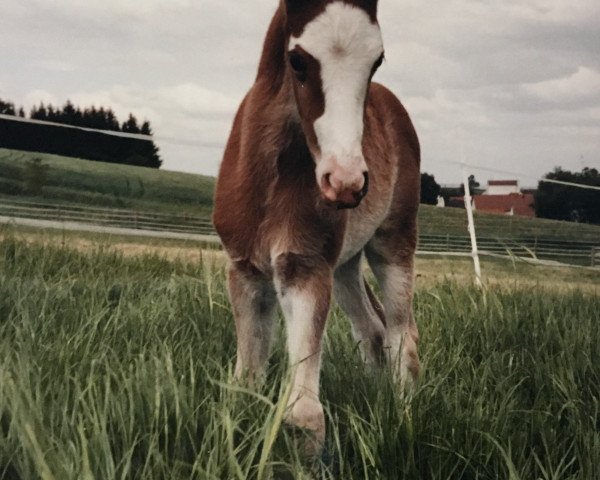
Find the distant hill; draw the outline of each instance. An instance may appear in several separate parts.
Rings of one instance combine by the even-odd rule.
[[[109,163],[90,161],[54,155],[0,149],[0,196],[41,201],[48,203],[76,203],[84,205],[181,213],[209,214],[212,208],[215,178],[205,176]],[[40,195],[34,196],[28,191],[25,177],[29,162],[35,158],[40,158],[43,165],[47,165],[46,180]]]

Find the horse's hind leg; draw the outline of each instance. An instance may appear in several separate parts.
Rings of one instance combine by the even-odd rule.
[[[414,254],[416,240],[413,234],[406,235],[387,235],[377,236],[370,242],[365,250],[369,264],[382,290],[386,325],[386,346],[389,350],[389,355],[394,373],[403,384],[409,379],[415,379],[419,372],[420,365],[417,351],[418,331],[414,320],[412,302],[413,298]]]
[[[261,374],[270,352],[277,299],[274,289],[269,279],[255,270],[251,265],[241,262],[236,262],[229,269],[229,294],[235,318],[237,341],[237,357],[235,371],[236,378],[246,377],[251,383]]]
[[[352,321],[352,328],[355,339],[359,342],[364,359],[369,363],[380,363],[384,358],[385,327],[382,308],[364,279],[361,269],[362,251],[346,263],[337,267],[334,278],[334,295],[338,304],[344,312]]]

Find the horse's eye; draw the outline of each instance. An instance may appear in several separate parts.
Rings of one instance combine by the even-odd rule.
[[[292,50],[289,55],[289,61],[292,68],[296,74],[300,77],[305,76],[307,71],[307,64],[305,60],[302,55]]]

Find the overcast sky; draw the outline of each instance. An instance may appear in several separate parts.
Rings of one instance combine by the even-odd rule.
[[[423,170],[433,173],[443,183],[458,183],[461,175],[452,161],[465,161],[485,167],[522,173],[521,180],[525,185],[535,185],[535,178],[557,166],[580,170],[583,166],[600,167],[600,0],[380,0],[379,17],[383,32],[387,60],[375,78],[393,89],[406,106],[417,128],[423,150]],[[263,37],[278,0],[0,0],[0,97],[29,108],[41,101],[62,105],[68,98],[78,105],[111,106],[122,120],[130,112],[151,122],[164,160],[164,168],[215,175],[236,107],[253,81]],[[479,181],[511,177],[504,174],[475,171]]]

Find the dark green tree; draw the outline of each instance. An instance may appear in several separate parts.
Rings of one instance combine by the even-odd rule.
[[[150,126],[150,124],[147,120],[143,122],[140,132],[145,135],[152,135],[152,130]]]
[[[60,121],[63,123],[72,125],[79,126],[77,116],[75,106],[70,102],[72,101],[68,100],[63,107],[60,116]]]
[[[10,102],[6,102],[1,99],[0,100],[0,114],[9,115],[15,115],[15,109],[14,104]]]
[[[424,204],[436,205],[438,197],[441,192],[441,187],[436,181],[434,175],[426,173],[421,173],[421,198],[420,202]]]
[[[0,147],[21,150],[62,155],[114,163],[130,164],[159,169],[162,163],[158,148],[152,139],[127,138],[118,136],[111,136],[98,132],[79,131],[74,129],[66,129],[53,125],[32,124],[0,119]],[[33,119],[90,128],[96,130],[110,130],[152,136],[152,129],[148,121],[144,121],[140,127],[136,118],[132,113],[122,125],[110,108],[92,106],[83,109],[68,101],[61,107],[56,107],[42,103],[32,108],[29,116]],[[15,115],[15,108],[12,103],[0,100],[0,113]],[[18,114],[25,118],[25,113],[21,107]]]
[[[476,180],[474,175],[472,173],[468,178],[469,184],[469,188],[471,195],[474,195],[477,191],[480,186],[480,183]],[[464,183],[462,183],[460,189],[460,195],[465,195],[465,192]]]
[[[47,114],[46,118],[48,121],[55,122],[59,120],[60,118],[60,111],[58,108],[56,111],[52,105],[48,105],[47,110]]]
[[[537,217],[586,223],[600,224],[600,191],[548,182],[540,181],[535,196],[535,208]],[[600,187],[600,174],[596,168],[585,168],[580,172],[572,172],[558,167],[544,176],[546,179]]]
[[[47,110],[43,102],[41,102],[39,106],[40,107],[33,107],[30,114],[30,118],[38,120],[43,120],[43,121],[47,120]]]
[[[107,124],[106,126],[108,130],[116,131],[120,131],[120,128],[119,123],[112,109],[108,109],[106,112],[106,120]]]
[[[140,129],[137,122],[137,119],[130,113],[127,121],[123,123],[121,131],[128,133],[140,134]]]

